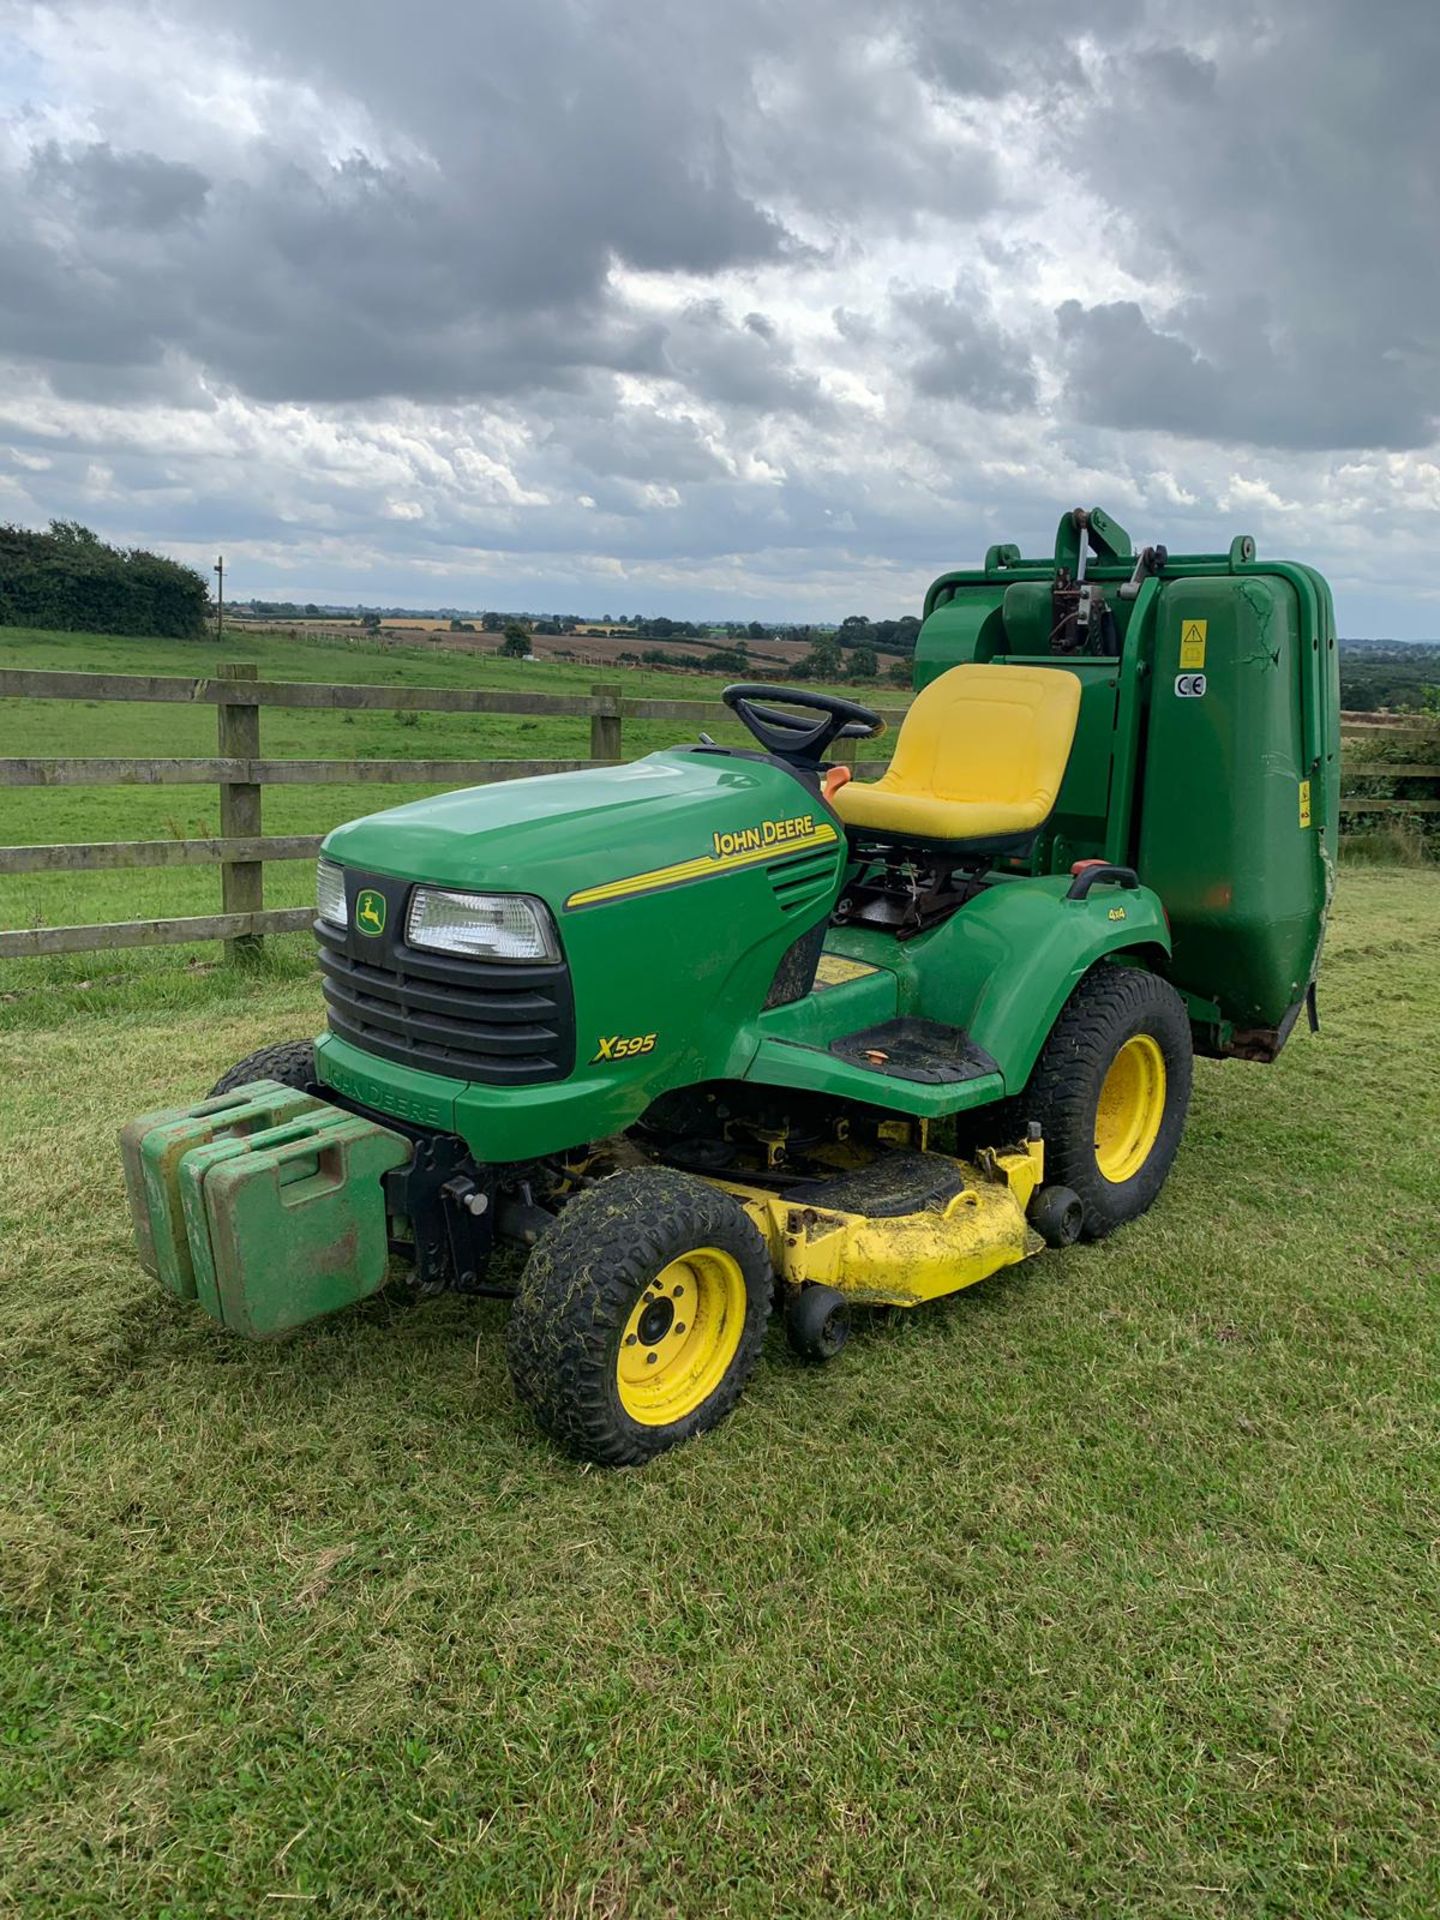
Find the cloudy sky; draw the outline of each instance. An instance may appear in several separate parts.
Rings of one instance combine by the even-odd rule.
[[[1330,571],[1349,634],[1440,635],[1440,7],[1435,0],[1116,0],[1100,11],[1051,0],[179,0],[39,5],[0,0],[0,517],[37,524],[56,514],[208,564],[222,546],[237,595],[807,618],[910,610],[930,577],[1002,538],[1046,550],[1061,507],[1103,504],[1142,539],[1208,549],[1239,531]]]

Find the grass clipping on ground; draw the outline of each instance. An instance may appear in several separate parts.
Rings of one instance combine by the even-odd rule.
[[[194,1095],[244,1051],[319,1025],[312,979],[207,973],[161,995],[154,975],[100,1003],[36,990],[6,1008],[0,1224],[0,1911],[41,1915],[737,1915],[1428,1915],[1440,1910],[1436,1173],[1440,878],[1370,872],[1345,879],[1320,991],[1323,1035],[1296,1038],[1276,1067],[1201,1064],[1187,1143],[1156,1210],[1105,1245],[1041,1257],[949,1302],[863,1330],[828,1372],[798,1367],[775,1338],[734,1419],[640,1474],[584,1472],[548,1449],[513,1405],[501,1360],[503,1305],[453,1300],[409,1311],[376,1302],[274,1347],[247,1348],[159,1292],[134,1263],[113,1138],[129,1113]]]

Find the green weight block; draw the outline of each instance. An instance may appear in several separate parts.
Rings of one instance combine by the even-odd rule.
[[[214,1258],[204,1197],[204,1182],[210,1168],[222,1162],[252,1151],[266,1150],[298,1141],[314,1139],[353,1117],[342,1109],[318,1102],[311,1110],[279,1126],[248,1135],[228,1137],[189,1149],[180,1162],[178,1177],[184,1221],[195,1280],[195,1294],[201,1305],[216,1319],[222,1318]]]
[[[408,1162],[412,1147],[403,1137],[366,1119],[346,1114],[295,1138],[231,1154],[206,1167],[200,1180],[219,1318],[227,1328],[254,1339],[271,1338],[365,1298],[384,1284],[389,1258],[387,1206],[381,1182],[385,1173]]]
[[[220,1139],[241,1138],[273,1127],[323,1104],[312,1095],[263,1079],[185,1108],[160,1110],[131,1121],[121,1130],[120,1143],[136,1243],[142,1265],[180,1299],[195,1298],[195,1281],[178,1178],[179,1164],[191,1149]]]

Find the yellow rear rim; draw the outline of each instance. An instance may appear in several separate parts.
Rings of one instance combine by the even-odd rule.
[[[743,1271],[736,1257],[716,1247],[699,1248],[671,1262],[647,1285],[636,1302],[623,1333],[617,1361],[617,1378],[622,1408],[631,1419],[642,1425],[663,1426],[682,1419],[700,1407],[721,1384],[738,1350],[745,1324],[747,1293]]]
[[[1149,1035],[1138,1034],[1123,1044],[1112,1062],[1101,1089],[1095,1123],[1095,1152],[1100,1173],[1109,1181],[1118,1185],[1134,1177],[1146,1162],[1158,1137],[1164,1116],[1167,1080],[1164,1058],[1158,1043]]]

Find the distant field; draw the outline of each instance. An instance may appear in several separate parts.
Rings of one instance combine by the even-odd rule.
[[[567,659],[586,660],[602,665],[629,665],[618,660],[621,653],[639,654],[648,649],[658,649],[703,665],[707,655],[730,643],[723,639],[697,640],[680,636],[658,639],[641,636],[628,628],[599,626],[567,635],[531,635],[531,650],[538,659],[563,661]],[[379,633],[402,645],[408,639],[458,652],[493,652],[501,637],[478,630],[471,633],[451,631],[449,619],[430,619],[418,616],[383,620]],[[373,648],[376,638],[365,633],[358,620],[323,619],[243,623],[232,630],[247,634],[295,631],[299,636],[342,640],[362,636]],[[806,657],[811,649],[808,641],[768,638],[745,641],[752,663],[762,671],[786,667]],[[881,666],[897,656],[882,653]]]
[[[547,1447],[515,1405],[504,1373],[502,1304],[453,1298],[408,1310],[379,1300],[272,1346],[246,1347],[163,1295],[135,1263],[113,1136],[130,1113],[190,1097],[249,1048],[320,1025],[313,977],[168,971],[87,994],[44,988],[0,1010],[0,1915],[24,1920],[252,1920],[297,1913],[365,1920],[1427,1920],[1440,1913],[1440,1762],[1436,1603],[1440,1532],[1440,1209],[1437,1204],[1440,874],[1346,874],[1320,987],[1321,1037],[1296,1036],[1274,1068],[1200,1062],[1187,1140],[1159,1205],[1108,1243],[1043,1256],[952,1300],[862,1329],[832,1369],[799,1366],[776,1334],[734,1419],[640,1473],[582,1471]]]
[[[196,675],[213,672],[219,661],[254,661],[266,678],[404,685],[485,687],[576,694],[601,683],[621,685],[627,696],[716,700],[716,718],[707,729],[721,742],[749,739],[717,702],[728,675],[680,675],[642,668],[606,672],[551,660],[509,661],[485,652],[380,644],[368,640],[227,633],[221,643],[0,630],[0,665],[64,670]],[[262,716],[262,747],[267,756],[329,758],[587,758],[590,724],[584,718],[370,713],[339,714],[267,710]],[[208,757],[217,751],[214,708],[123,703],[2,701],[0,705],[0,756]],[[0,790],[0,844],[210,836],[219,830],[215,787],[138,787]],[[219,912],[219,869],[169,871],[0,877],[0,926],[60,925]],[[438,789],[424,785],[267,788],[263,818],[268,833],[313,833]],[[212,945],[7,963],[2,990],[211,962],[218,950]],[[313,894],[313,871],[304,862],[266,867],[266,906],[303,905]],[[676,722],[626,722],[624,752],[632,758],[694,734]],[[906,691],[881,682],[869,694],[848,686],[843,691],[891,708],[904,703]],[[308,959],[307,940],[273,941],[281,965],[287,946]]]

